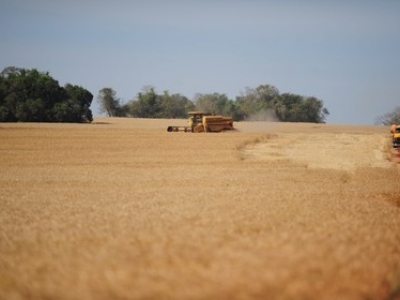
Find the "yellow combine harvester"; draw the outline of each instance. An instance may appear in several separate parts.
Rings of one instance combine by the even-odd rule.
[[[188,113],[189,117],[189,126],[168,126],[167,131],[170,132],[177,132],[181,131],[186,132],[220,132],[228,130],[234,130],[233,125],[233,119],[230,117],[215,115],[208,114],[200,111],[191,111]]]
[[[394,123],[391,127],[391,132],[393,147],[396,148],[400,148],[400,125],[394,125]]]

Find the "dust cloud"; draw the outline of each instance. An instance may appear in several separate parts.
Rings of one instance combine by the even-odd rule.
[[[273,132],[279,120],[274,110],[270,109],[262,110],[250,115],[242,122],[235,122],[234,124],[235,128],[242,132]]]
[[[270,109],[265,109],[267,110],[262,110],[254,113],[250,115],[250,116],[246,118],[246,121],[263,121],[278,122],[279,120],[274,110]]]

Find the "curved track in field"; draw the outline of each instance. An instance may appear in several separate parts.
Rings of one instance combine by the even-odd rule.
[[[390,160],[396,161],[400,152],[390,150],[390,159],[388,159],[388,153],[387,139],[379,134],[367,135],[347,133],[319,134],[302,133],[290,134],[284,133],[263,142],[257,143],[248,146],[245,150],[245,158],[252,160],[259,160],[290,161],[305,166],[309,168],[343,170],[352,172],[364,167],[373,168],[387,168],[391,166]]]

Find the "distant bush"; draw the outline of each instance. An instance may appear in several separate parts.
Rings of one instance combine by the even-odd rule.
[[[288,93],[280,94],[276,87],[269,85],[261,85],[255,89],[247,88],[245,93],[239,96],[234,100],[228,98],[225,94],[214,93],[208,94],[197,94],[192,102],[180,94],[171,95],[167,92],[161,95],[156,93],[154,87],[148,87],[134,99],[130,101],[118,110],[124,112],[125,116],[131,117],[150,118],[187,118],[187,111],[195,109],[214,114],[220,114],[230,116],[236,121],[244,120],[255,121],[309,122],[317,123],[321,123],[325,122],[325,118],[330,112],[324,107],[323,102],[315,97],[309,97]],[[104,106],[105,98],[100,93],[101,104]]]
[[[90,108],[93,96],[89,91],[79,86],[68,84],[63,87],[47,73],[40,72],[35,69],[30,70],[13,67],[8,67],[3,70],[0,75],[0,122],[91,122],[93,118]]]

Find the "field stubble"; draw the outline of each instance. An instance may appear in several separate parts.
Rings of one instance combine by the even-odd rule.
[[[186,122],[180,120],[105,119],[89,124],[0,124],[0,299],[339,299],[398,299],[400,295],[400,168],[388,160],[389,151],[386,128],[380,127],[250,122],[236,123],[239,131],[214,134],[166,133],[165,126]]]

